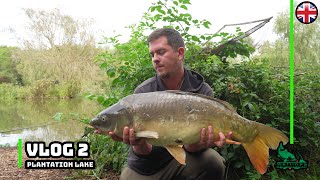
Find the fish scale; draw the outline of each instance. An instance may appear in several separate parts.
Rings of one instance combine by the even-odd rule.
[[[223,105],[218,102],[211,99],[207,99],[197,96],[191,96],[188,94],[173,94],[165,91],[157,92],[130,95],[119,102],[125,104],[130,104],[134,112],[135,123],[140,124],[144,124],[144,126],[140,126],[135,131],[142,131],[146,129],[151,129],[158,132],[161,140],[162,134],[174,134],[172,139],[167,138],[160,141],[152,139],[148,140],[155,145],[174,143],[176,139],[183,139],[183,142],[192,144],[199,141],[199,136],[185,138],[185,133],[194,135],[198,133],[200,129],[209,125],[212,125],[216,136],[214,137],[218,137],[218,132],[228,133],[231,129],[240,130],[239,124],[246,127],[247,131],[252,132],[248,136],[246,131],[238,131],[234,132],[234,138],[239,141],[251,141],[250,137],[254,138],[257,134],[255,130],[256,126],[245,119],[230,111]],[[165,125],[160,127],[152,125],[157,121]],[[175,127],[168,129],[163,129],[162,127],[175,126]],[[237,123],[233,123],[231,119],[237,119]],[[149,116],[144,116],[144,112],[148,112]],[[183,129],[183,131],[176,131],[179,129]],[[192,119],[194,121],[188,121],[188,119]]]
[[[264,174],[267,169],[269,152],[269,148],[276,149],[280,142],[287,143],[289,139],[282,132],[276,129],[254,121],[251,121],[241,116],[233,109],[231,105],[224,101],[203,95],[193,93],[178,91],[160,91],[130,95],[122,99],[117,103],[98,114],[90,123],[91,126],[108,131],[112,131],[117,135],[121,137],[124,126],[134,127],[136,138],[143,138],[149,143],[153,145],[165,147],[176,160],[182,164],[185,164],[185,153],[181,145],[196,143],[200,141],[200,132],[202,128],[206,128],[210,125],[213,127],[214,139],[218,140],[219,132],[226,134],[231,131],[233,132],[233,139],[227,139],[227,143],[234,144],[242,144],[246,151],[250,160],[259,173]]]

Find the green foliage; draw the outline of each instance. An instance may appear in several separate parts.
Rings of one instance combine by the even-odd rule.
[[[319,156],[314,154],[319,154],[319,130],[320,108],[319,102],[320,98],[319,77],[320,68],[319,53],[320,45],[318,41],[319,37],[319,29],[320,23],[317,21],[307,26],[295,20],[294,25],[294,64],[295,68],[294,85],[295,96],[294,99],[294,140],[296,149],[303,154],[305,159],[310,160],[310,168],[302,173],[301,177],[311,179],[319,174],[318,165],[314,162],[319,161]],[[281,75],[277,75],[276,79],[285,84],[282,91],[289,90],[288,80],[289,76],[288,68],[289,62],[289,13],[287,12],[281,13],[276,19],[274,26],[274,31],[280,38],[273,43],[266,42],[262,47],[260,51],[261,54],[256,57],[260,58],[264,58],[269,60],[271,66],[278,70],[281,69],[286,69],[286,73]],[[288,103],[277,105],[278,111],[275,107],[270,113],[279,114],[279,120],[281,123],[275,123],[278,127],[285,126],[285,117],[281,117],[282,108],[285,107],[288,109]],[[279,171],[278,174],[284,174],[292,178],[296,178],[299,173],[287,172],[284,173]],[[281,102],[282,97],[280,95],[277,102]],[[278,87],[283,84],[278,84],[277,87]],[[289,115],[287,114],[287,120]]]
[[[56,90],[58,91],[58,96],[57,94],[53,94],[53,97],[68,98],[72,98],[77,96],[81,90],[81,86],[79,82],[77,81],[66,81],[68,82],[64,82],[59,85],[55,85],[57,86]]]
[[[2,46],[0,46],[0,83],[7,83],[22,84],[21,77],[18,73],[16,69],[16,64],[14,61],[13,56],[12,58],[13,53],[17,48]]]
[[[117,37],[109,38],[105,38],[105,42],[112,45],[116,50],[115,52],[106,51],[98,56],[98,59],[101,63],[100,67],[105,71],[108,77],[112,78],[111,87],[117,90],[116,91],[112,91],[107,99],[103,101],[100,96],[98,99],[99,102],[107,106],[108,106],[116,102],[118,99],[117,97],[121,98],[133,92],[134,88],[144,79],[148,78],[153,73],[153,69],[150,65],[151,61],[150,62],[149,51],[146,43],[146,37],[141,34],[142,27],[138,26],[131,26],[132,32],[130,41],[122,44],[118,42]]]
[[[186,55],[186,65],[196,68],[197,65],[202,66],[207,66],[206,61],[214,61],[218,64],[223,65],[220,59],[215,56],[210,56],[208,52],[203,52],[204,47],[203,44],[215,37],[221,37],[221,43],[226,42],[237,35],[224,33],[209,35],[194,35],[189,33],[190,28],[209,28],[210,22],[206,20],[201,20],[193,19],[191,15],[185,12],[188,8],[189,1],[173,1],[173,5],[169,6],[170,1],[159,1],[152,5],[139,24],[130,26],[131,30],[131,37],[129,41],[125,43],[119,43],[118,36],[112,37],[105,37],[105,42],[102,42],[113,48],[113,49],[100,54],[97,59],[101,68],[105,71],[107,76],[111,79],[111,87],[107,90],[106,95],[89,94],[86,98],[95,99],[101,104],[107,107],[113,104],[123,97],[133,93],[134,88],[148,78],[154,76],[154,72],[149,55],[148,46],[146,43],[147,36],[143,33],[155,29],[157,24],[164,23],[166,27],[172,27],[181,32],[188,49]],[[118,162],[113,160],[115,156],[118,156],[117,152],[108,151],[108,155],[101,155],[102,150],[92,151],[96,162],[102,163],[94,174],[101,174],[106,166],[114,166],[114,162],[118,171],[121,163],[125,162],[123,159]],[[105,149],[106,144],[113,147],[122,153],[127,152],[122,143],[116,143],[106,137],[100,137],[95,139],[92,135],[88,134],[88,140],[91,144],[93,149],[99,149],[102,143]],[[235,46],[227,48],[223,51],[222,55],[226,57],[234,57],[238,55],[243,55],[248,56],[254,50],[242,41]],[[220,44],[213,45],[209,43],[212,48]],[[102,160],[96,158],[108,158]],[[241,33],[238,29],[236,33]]]
[[[53,83],[51,81],[47,80],[43,79],[45,80],[40,80],[36,81],[35,85],[31,87],[31,95],[32,93],[31,97],[43,98],[47,96],[48,89],[52,87],[53,85]]]
[[[202,74],[215,91],[215,96],[232,104],[243,117],[263,123],[276,128],[280,130],[289,136],[289,69],[276,68],[272,68],[267,59],[255,59],[251,61],[238,64],[222,64],[216,57],[212,57],[207,60],[205,64],[197,63],[190,65],[194,69]],[[308,160],[314,158],[314,154],[319,154],[319,126],[316,124],[319,119],[319,101],[320,95],[318,79],[319,75],[311,69],[295,78],[296,89],[295,104],[295,147],[304,154],[304,158]],[[242,176],[245,174],[252,176],[255,171],[248,159],[244,149],[229,145],[224,147],[219,150],[229,164],[229,176],[234,178],[235,174]],[[284,172],[278,172],[279,176],[289,176]],[[310,173],[306,169],[304,173]],[[316,165],[312,162],[311,166]],[[272,172],[272,168],[268,169]]]
[[[26,89],[24,89],[19,86],[14,85],[10,83],[2,83],[4,84],[0,84],[0,101],[3,102],[10,102],[15,100],[16,99],[22,98],[25,97],[28,92],[28,90]]]
[[[90,146],[90,153],[91,159],[95,160],[96,164],[96,168],[93,170],[93,174],[97,177],[105,178],[107,175],[106,171],[112,169],[119,173],[120,173],[122,168],[123,168],[127,161],[127,156],[129,148],[128,146],[121,142],[117,142],[112,140],[109,136],[93,134],[93,130],[90,128],[85,128],[85,135],[78,141],[85,141],[89,142]],[[77,172],[81,174],[83,172]]]
[[[34,85],[30,86],[30,92],[26,98],[58,98],[62,99],[67,98],[72,98],[76,96],[80,92],[81,88],[78,82],[76,81],[71,81],[59,83],[55,83],[55,81],[45,80],[47,79],[43,79],[35,82]]]
[[[13,85],[9,84],[0,84],[0,91],[1,97],[0,95],[0,100],[4,102],[4,101],[8,101],[10,99],[15,99],[17,96],[17,87],[16,89]]]
[[[25,12],[28,18],[28,24],[29,28],[25,31],[30,34],[32,39],[22,39],[22,48],[0,47],[0,83],[11,83],[17,86],[14,90],[22,88],[24,91],[13,91],[9,97],[1,97],[5,95],[0,93],[0,99],[5,99],[24,98],[72,98],[79,94],[87,91],[96,92],[100,91],[103,82],[107,80],[103,75],[103,72],[94,61],[94,57],[100,53],[102,49],[96,48],[93,34],[90,30],[89,26],[91,22],[83,19],[77,20],[67,15],[62,14],[58,9],[47,11],[38,11],[26,8]],[[0,91],[8,91],[5,89],[0,89]],[[24,94],[15,94],[22,92]]]
[[[236,33],[234,34],[223,32],[216,34],[196,34],[190,33],[204,28],[209,30],[212,23],[207,20],[202,20],[194,19],[191,14],[188,13],[187,8],[191,4],[189,0],[183,1],[176,1],[160,0],[151,6],[140,23],[141,26],[147,28],[154,31],[157,27],[156,25],[161,23],[162,27],[170,27],[175,29],[180,32],[185,41],[186,46],[188,51],[186,53],[186,60],[193,60],[197,59],[200,54],[207,54],[220,45],[225,44],[221,51],[217,52],[220,57],[224,57],[226,58],[230,57],[235,58],[237,55],[249,57],[252,52],[254,52],[254,48],[247,43],[244,39],[240,39],[239,42],[234,43],[230,43],[224,44],[233,38],[244,34],[239,27],[236,29]],[[218,39],[218,42],[209,42],[214,39]]]
[[[298,148],[305,149],[304,154],[309,157],[314,156],[312,155],[319,152],[311,147],[320,147],[320,141],[319,137],[320,133],[319,123],[320,117],[320,85],[319,80],[320,76],[318,71],[313,70],[312,67],[305,66],[306,69],[297,69],[295,79],[295,126],[295,135]]]
[[[189,32],[193,29],[209,28],[211,24],[209,21],[195,19],[187,12],[188,6],[191,4],[189,0],[182,1],[177,1],[159,0],[149,8],[138,25],[128,26],[131,30],[131,37],[129,41],[125,43],[119,43],[118,37],[121,35],[113,37],[105,37],[105,41],[101,44],[106,44],[113,48],[100,54],[97,59],[100,64],[101,69],[103,69],[111,80],[111,89],[108,89],[106,96],[90,94],[88,97],[97,99],[99,103],[105,105],[106,107],[111,105],[118,101],[119,99],[132,93],[138,85],[148,78],[154,76],[154,71],[151,65],[151,60],[146,42],[147,37],[144,32],[161,27],[172,27],[179,31],[185,40],[185,43],[187,47],[186,57],[185,59],[186,63],[197,63],[202,58],[206,59],[208,56],[208,52],[205,52],[205,49],[211,49],[220,44],[228,41],[234,37],[244,33],[238,28],[235,35],[227,33],[196,35]],[[235,57],[238,55],[248,56],[252,53],[254,49],[242,40],[240,42],[232,46],[226,46],[220,55],[226,57]],[[220,37],[222,40],[218,43],[208,43],[213,37]],[[203,46],[206,42],[207,47]]]
[[[186,0],[172,1],[160,0],[151,6],[139,24],[131,26],[131,39],[125,43],[119,43],[118,36],[112,37],[106,37],[104,43],[110,45],[113,49],[100,54],[97,60],[104,71],[111,80],[111,86],[104,95],[88,94],[88,98],[96,100],[106,107],[113,104],[123,97],[132,93],[135,87],[148,78],[154,76],[154,72],[149,55],[145,32],[149,32],[159,27],[172,27],[179,31],[185,40],[187,49],[185,57],[185,65],[203,75],[207,82],[214,90],[216,97],[232,104],[240,115],[249,119],[263,123],[281,130],[289,137],[289,68],[276,68],[272,66],[278,54],[270,54],[270,56],[261,56],[251,60],[234,64],[229,62],[230,58],[241,56],[249,57],[254,50],[249,44],[242,40],[234,44],[227,44],[218,55],[212,55],[212,50],[219,45],[243,33],[238,27],[235,35],[225,33],[200,35],[192,34],[192,29],[210,28],[211,23],[205,20],[196,20],[187,12],[190,1]],[[312,157],[312,154],[319,154],[319,139],[320,135],[319,128],[319,75],[316,69],[304,69],[303,74],[296,77],[296,97],[295,134],[298,150],[304,152],[305,158],[319,160],[319,157]],[[271,165],[266,175],[259,175],[252,166],[243,148],[233,145],[228,145],[218,150],[227,161],[228,169],[228,178],[246,178],[257,179],[266,177],[278,179],[295,176],[296,172],[277,171],[272,166],[275,161],[272,155],[270,159]],[[100,140],[91,138],[91,143],[96,149],[101,142],[108,144],[114,142],[107,138]],[[121,144],[110,144],[110,148],[114,148],[124,155],[125,149]],[[309,170],[301,170],[302,174],[320,174]],[[111,166],[118,162],[110,161],[100,167]],[[107,156],[112,160],[118,154],[110,152]],[[216,37],[222,38],[220,42],[207,42]],[[95,173],[100,174],[101,169]],[[121,164],[115,164],[116,168]],[[96,152],[99,156],[101,151]],[[310,166],[316,165],[311,163]]]
[[[52,118],[56,121],[61,121],[62,119],[62,117],[63,113],[59,112],[60,113],[56,113]]]
[[[295,63],[295,67],[301,68],[307,65],[311,65],[316,66],[320,69],[320,45],[319,41],[320,37],[320,21],[315,21],[314,23],[306,25],[301,23],[294,17],[294,47],[295,57],[294,55]],[[290,20],[289,11],[285,11],[275,18],[274,31],[280,38],[273,43],[265,42],[260,49],[261,55],[258,56],[263,56],[269,58],[272,66],[288,67],[289,61],[289,44],[290,28],[289,24]]]
[[[57,84],[53,81],[42,79],[44,80],[39,80],[34,83],[33,85],[29,86],[20,86],[7,83],[0,84],[0,100],[3,102],[13,102],[17,99],[36,99],[55,98],[62,99],[73,98],[77,96],[81,90],[81,86],[78,82],[72,81],[65,82]]]

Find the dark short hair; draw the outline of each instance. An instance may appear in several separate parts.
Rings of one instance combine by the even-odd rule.
[[[184,41],[180,33],[174,29],[170,28],[162,28],[154,31],[149,35],[148,39],[148,43],[149,43],[163,36],[167,38],[167,41],[170,46],[176,51],[181,47],[185,47]]]

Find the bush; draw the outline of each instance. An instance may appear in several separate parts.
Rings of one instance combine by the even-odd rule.
[[[17,93],[18,89],[13,85],[8,83],[3,83],[5,84],[0,84],[0,99],[2,102],[5,101],[12,100],[17,98]]]
[[[57,97],[64,98],[72,98],[76,96],[80,93],[81,87],[79,82],[73,81],[68,81],[63,83],[59,86],[58,87],[59,96]]]
[[[5,102],[7,103],[15,101],[17,99],[26,98],[28,93],[29,93],[29,89],[14,85],[10,83],[2,83],[4,84],[0,84],[0,100],[1,102]]]
[[[90,128],[85,128],[85,135],[78,141],[85,141],[89,142],[90,146],[90,158],[94,160],[96,163],[96,167],[93,171],[93,174],[97,177],[101,177],[103,178],[108,176],[107,171],[112,170],[117,171],[115,172],[120,173],[127,161],[127,156],[129,148],[129,146],[120,142],[116,142],[112,140],[109,136],[93,134],[93,130]],[[82,171],[78,171],[78,175],[75,176],[78,176],[84,173]]]
[[[204,62],[198,62],[189,65],[202,74],[213,88],[215,92],[215,96],[232,104],[240,115],[247,118],[276,128],[282,131],[289,137],[290,112],[289,107],[290,102],[289,95],[289,69],[277,68],[271,67],[267,59],[254,59],[254,60],[237,64],[221,63],[216,57],[212,57]],[[295,147],[298,151],[303,153],[305,159],[312,159],[316,160],[311,162],[309,166],[318,166],[315,162],[319,161],[319,157],[314,157],[314,154],[320,154],[319,147],[320,139],[319,126],[320,112],[319,103],[320,95],[319,87],[320,83],[316,80],[320,78],[314,71],[305,69],[302,74],[295,77],[295,114],[294,125]],[[259,176],[252,166],[246,154],[243,149],[235,146],[228,145],[218,150],[224,157],[229,165],[229,178],[241,177],[246,174],[252,176]],[[273,165],[276,159],[276,154],[270,160],[269,175],[275,176]],[[295,174],[284,171],[280,171],[275,175],[295,177]],[[301,177],[313,173],[312,170],[300,170]],[[273,155],[273,151],[269,152]]]
[[[198,28],[203,27],[208,28],[211,23],[205,20],[197,20],[187,13],[180,13],[181,9],[187,9],[188,1],[174,1],[172,6],[166,5],[161,0],[151,6],[139,25],[131,26],[132,32],[129,42],[121,44],[116,37],[106,38],[106,43],[113,46],[114,50],[105,52],[99,55],[99,60],[101,67],[112,80],[110,91],[103,95],[88,95],[90,99],[95,99],[106,107],[113,104],[123,97],[132,93],[136,86],[154,74],[151,64],[144,32],[155,29],[158,21],[162,21],[165,27],[172,27],[181,32],[186,41],[187,49],[185,61],[186,66],[201,73],[215,92],[215,97],[231,103],[240,115],[254,121],[258,121],[281,130],[289,137],[289,73],[287,69],[277,69],[270,66],[268,58],[259,58],[232,64],[229,60],[240,55],[248,57],[254,49],[243,40],[231,48],[224,48],[223,57],[216,56],[206,52],[207,47],[203,47],[203,43],[215,37],[221,37],[221,43],[225,42],[236,35],[225,33],[206,35],[193,35],[189,33],[190,27]],[[319,157],[312,157],[312,154],[320,154],[319,149],[319,112],[319,75],[311,71],[301,76],[296,78],[296,99],[295,134],[298,150],[304,153],[306,159],[315,159],[310,166],[316,166],[314,162],[319,161]],[[228,178],[259,178],[264,177],[268,178],[294,177],[298,173],[282,171],[277,172],[273,167],[275,161],[272,155],[270,159],[270,167],[265,175],[261,176],[253,168],[243,148],[235,145],[228,145],[218,150],[227,161],[228,169]],[[118,150],[117,152],[103,156],[115,157],[125,152],[125,148],[120,144],[112,144],[108,138],[102,139],[95,139],[89,135],[92,147],[97,148],[98,144],[105,143]],[[310,174],[309,177],[316,176],[320,170],[311,170],[300,170],[301,177]],[[108,161],[105,166],[113,166],[114,162]],[[102,151],[92,152],[100,155]],[[215,42],[209,48],[214,49]],[[121,163],[126,162],[121,159]]]
[[[21,76],[22,75],[18,74],[16,67],[16,63],[13,58],[13,54],[17,49],[18,48],[4,46],[0,46],[0,84],[3,83],[9,83],[18,84],[22,84]]]
[[[53,85],[54,85],[52,81],[44,79],[43,80],[39,80],[35,82],[33,86],[31,86],[31,92],[30,96],[34,98],[44,98],[48,96],[49,89],[51,89]]]

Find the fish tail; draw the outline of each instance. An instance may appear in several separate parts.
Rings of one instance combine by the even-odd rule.
[[[282,143],[285,144],[288,142],[288,137],[285,135],[280,131],[274,128],[258,123],[258,134],[252,142],[247,142],[242,144],[246,151],[248,155],[250,160],[255,168],[260,174],[264,174],[266,172],[268,164],[269,152],[269,148],[273,149],[277,148],[280,142],[284,142]]]

